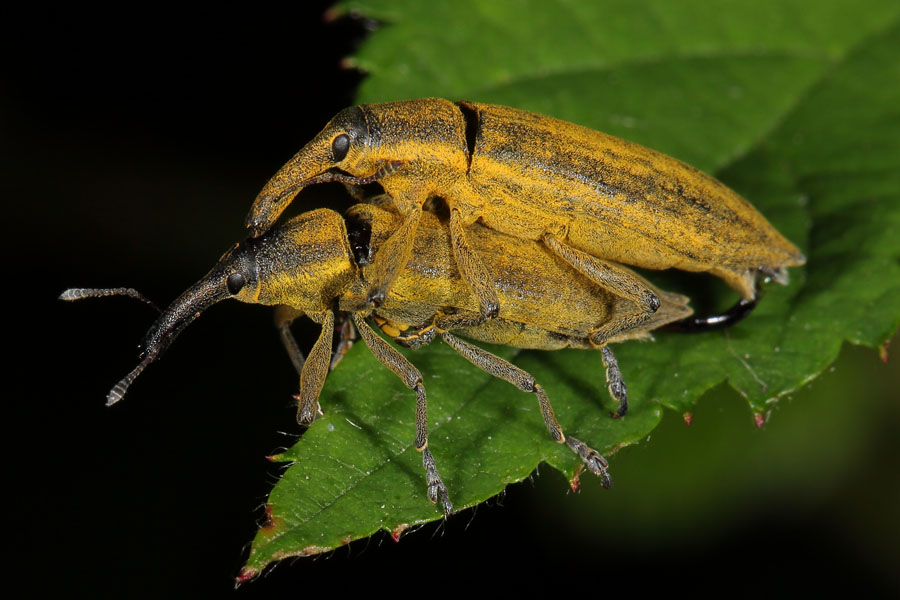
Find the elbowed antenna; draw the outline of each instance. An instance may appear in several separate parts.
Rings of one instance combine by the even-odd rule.
[[[84,299],[117,296],[124,296],[136,299],[154,308],[159,313],[163,313],[155,304],[133,288],[118,287],[120,288],[69,288],[59,295],[58,299],[64,301],[75,301]],[[113,387],[111,391],[107,394],[106,405],[110,406],[122,399],[130,385],[144,369],[149,364],[153,361],[155,357],[147,356],[135,369]]]
[[[240,244],[226,254],[207,275],[179,296],[157,319],[149,329],[142,344],[141,363],[114,386],[107,395],[106,402],[107,406],[117,403],[124,397],[130,386],[146,367],[157,360],[182,331],[210,306],[239,292],[255,271],[248,268],[252,253],[245,252],[246,246]],[[70,288],[59,295],[60,300],[68,301],[121,295],[137,299],[156,307],[140,293],[131,288]]]
[[[136,299],[154,308],[158,313],[162,312],[157,305],[133,288],[128,288],[120,287],[118,288],[70,288],[61,293],[58,299],[64,301],[74,301],[89,298],[110,297],[108,296],[120,295]]]
[[[166,309],[149,329],[142,344],[143,350],[141,363],[114,386],[107,396],[107,405],[112,405],[122,399],[133,382],[148,365],[156,361],[184,329],[198,317],[210,306],[231,295],[226,284],[227,274],[223,273],[222,261],[208,275],[188,289]]]
[[[111,406],[122,399],[133,382],[149,364],[155,360],[157,355],[147,355],[137,367],[115,385],[106,396],[106,406]]]

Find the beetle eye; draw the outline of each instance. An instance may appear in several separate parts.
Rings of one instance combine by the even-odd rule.
[[[332,145],[333,156],[335,162],[340,162],[345,158],[348,152],[350,144],[350,137],[346,134],[341,134],[333,140]]]
[[[240,273],[234,273],[228,276],[226,284],[229,291],[232,295],[237,294],[243,287],[246,282],[245,277]]]

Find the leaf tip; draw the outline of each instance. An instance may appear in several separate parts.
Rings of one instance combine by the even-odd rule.
[[[754,421],[757,428],[762,428],[765,423],[766,419],[764,414],[762,413],[755,413],[754,416]]]
[[[272,540],[279,532],[280,527],[283,526],[283,519],[274,515],[274,511],[273,506],[269,503],[267,503],[265,509],[265,520],[259,526],[258,536],[265,540]]]
[[[244,566],[238,576],[235,579],[235,588],[253,579],[259,574],[259,570],[255,568]]]
[[[262,529],[270,529],[276,525],[276,520],[273,514],[273,508],[271,504],[267,502],[265,509],[265,514],[266,520],[261,526]]]
[[[393,528],[391,531],[391,537],[394,542],[399,542],[402,535],[409,527],[409,523],[401,523]]]
[[[682,416],[685,424],[689,426],[692,424],[693,417],[693,413],[689,412],[685,412]]]
[[[322,21],[325,23],[332,23],[343,16],[345,15],[345,10],[340,7],[336,6],[332,6],[325,10],[322,14]]]
[[[580,476],[582,472],[583,468],[580,464],[570,481],[570,487],[573,493],[577,493],[580,489],[581,485],[581,481]]]

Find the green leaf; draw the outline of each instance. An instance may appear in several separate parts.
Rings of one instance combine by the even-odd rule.
[[[766,418],[777,400],[818,375],[835,359],[844,341],[876,348],[900,325],[900,33],[900,7],[894,1],[855,3],[802,0],[700,3],[665,0],[640,2],[458,2],[443,4],[368,1],[343,3],[340,8],[380,20],[384,24],[361,48],[355,62],[370,74],[359,90],[361,103],[435,95],[505,104],[556,116],[648,145],[711,172],[751,200],[773,224],[807,254],[807,267],[793,270],[789,287],[770,286],[752,316],[726,331],[697,335],[657,334],[655,343],[625,343],[615,348],[630,393],[631,409],[624,419],[612,420],[600,354],[586,351],[524,352],[508,348],[488,348],[533,374],[546,389],[564,430],[606,453],[646,437],[660,421],[663,406],[687,414],[704,391],[725,382],[744,396],[760,422]],[[326,413],[280,459],[293,462],[269,497],[270,522],[257,534],[242,578],[250,577],[276,559],[324,551],[385,529],[397,536],[406,528],[442,517],[426,497],[421,455],[414,449],[414,396],[359,343],[329,378],[320,400]],[[457,509],[473,506],[527,476],[543,461],[574,479],[580,460],[549,439],[534,398],[476,369],[442,343],[407,355],[423,374],[429,400],[430,446]],[[663,287],[687,293],[701,312],[731,305],[736,296],[717,281],[677,273],[651,274]]]

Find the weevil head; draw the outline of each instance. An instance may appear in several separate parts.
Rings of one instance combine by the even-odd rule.
[[[360,107],[349,107],[339,112],[314,139],[308,143],[268,181],[255,200],[245,223],[252,237],[258,237],[270,228],[297,193],[323,175],[331,171],[342,171],[351,175],[357,175],[360,169],[367,161],[369,142],[369,132],[365,117]]]
[[[209,273],[185,291],[164,311],[149,329],[142,344],[142,356],[145,361],[153,362],[161,355],[182,331],[208,308],[222,300],[229,298],[235,298],[251,302],[258,293],[260,285],[259,271],[256,256],[258,244],[245,242],[236,245],[222,256]]]
[[[111,405],[121,400],[134,380],[142,373],[145,368],[159,358],[183,330],[213,304],[229,297],[252,298],[259,286],[259,276],[254,254],[254,244],[238,244],[224,255],[207,275],[183,293],[163,311],[147,332],[141,345],[142,351],[139,365],[115,385],[107,396],[107,405]]]
[[[302,214],[263,236],[235,244],[204,277],[179,296],[159,317],[148,331],[142,344],[142,360],[138,367],[115,386],[108,396],[107,403],[112,404],[121,399],[134,379],[150,364],[158,359],[184,329],[212,305],[229,298],[248,303],[271,305],[288,305],[305,313],[320,312],[329,308],[336,297],[351,284],[357,274],[343,219],[333,211],[321,209]]]
[[[308,185],[327,180],[330,174],[377,181],[391,194],[389,180],[400,181],[403,190],[413,188],[421,191],[423,185],[437,190],[445,189],[448,183],[441,178],[463,175],[467,168],[466,121],[459,107],[447,100],[428,98],[352,107],[342,110],[326,125],[324,129],[273,176],[257,197],[246,220],[251,236],[256,237],[268,230],[300,190]]]

